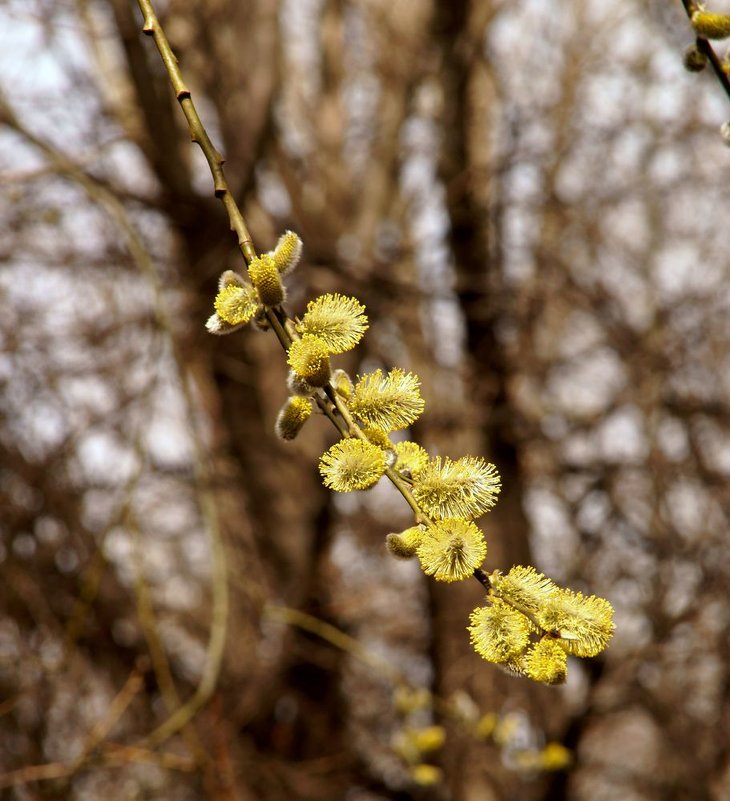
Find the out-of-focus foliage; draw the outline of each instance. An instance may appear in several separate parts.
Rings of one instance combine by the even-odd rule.
[[[482,599],[477,586],[428,585],[415,564],[389,559],[383,537],[412,525],[405,507],[381,484],[367,495],[333,496],[320,485],[316,460],[333,442],[329,426],[312,418],[294,443],[281,443],[273,427],[286,393],[286,364],[274,340],[249,328],[219,339],[204,330],[220,272],[241,266],[223,214],[134,4],[125,0],[8,0],[0,5],[0,231],[0,767],[9,798],[378,799],[407,788],[416,797],[625,800],[725,799],[730,791],[727,732],[730,422],[730,302],[725,222],[730,202],[730,155],[716,131],[730,113],[716,82],[684,72],[681,56],[694,37],[681,4],[534,0],[522,3],[353,0],[176,0],[157,7],[261,253],[273,249],[282,230],[297,230],[307,247],[289,283],[288,306],[299,316],[322,291],[357,297],[367,306],[370,330],[358,351],[339,357],[353,374],[398,366],[421,376],[427,408],[415,431],[430,451],[454,458],[478,452],[501,471],[503,492],[488,520],[489,570],[529,563],[573,590],[607,596],[616,609],[617,632],[605,656],[572,664],[566,688],[536,687],[483,662],[470,648],[464,621]],[[182,729],[160,744],[144,739],[194,692],[211,664],[217,570],[210,550],[218,530],[226,548],[229,607],[225,653],[212,697]],[[444,726],[443,747],[406,760],[396,744],[433,725]],[[392,696],[405,685],[431,699],[406,714]]]

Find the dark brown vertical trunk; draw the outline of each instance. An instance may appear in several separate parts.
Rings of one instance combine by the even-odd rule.
[[[527,520],[522,506],[523,488],[513,411],[509,397],[510,364],[496,333],[500,317],[506,313],[500,278],[500,266],[491,232],[496,227],[492,216],[492,178],[489,174],[489,125],[496,122],[496,109],[488,69],[482,56],[483,36],[490,9],[481,2],[438,3],[434,37],[440,49],[440,75],[444,97],[442,153],[439,172],[445,187],[450,226],[449,241],[454,259],[458,298],[466,327],[468,409],[464,418],[474,420],[469,452],[482,454],[497,465],[502,477],[502,490],[498,504],[482,522],[488,542],[487,569],[507,569],[514,563],[530,563]],[[470,611],[481,603],[484,594],[472,580],[456,587],[431,585],[434,620],[433,656],[437,672],[437,690],[445,696],[459,689],[468,690],[482,712],[504,713],[510,709],[534,710],[535,687],[512,679],[469,652],[466,628]],[[502,764],[498,753],[487,745],[457,737],[449,741],[443,758],[456,797],[467,799],[485,797],[526,799],[535,797],[534,792]]]

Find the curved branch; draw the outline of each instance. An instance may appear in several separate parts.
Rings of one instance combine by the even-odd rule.
[[[240,210],[231,192],[223,170],[224,158],[214,146],[202,122],[192,99],[191,93],[184,81],[175,56],[149,0],[137,0],[143,15],[143,32],[154,40],[166,69],[176,97],[187,120],[192,140],[199,145],[208,163],[213,178],[215,196],[221,200],[228,214],[231,230],[237,234],[239,247],[247,264],[257,257],[250,234]]]

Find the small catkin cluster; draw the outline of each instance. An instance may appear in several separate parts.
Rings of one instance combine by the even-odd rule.
[[[505,576],[496,571],[489,577],[491,586],[486,605],[475,609],[470,618],[469,632],[474,649],[486,660],[501,665],[510,671],[547,684],[559,684],[565,681],[567,673],[567,656],[592,657],[604,650],[612,636],[614,628],[612,606],[604,599],[561,588],[531,567],[515,566]]]
[[[281,278],[295,268],[301,254],[302,244],[297,234],[288,230],[279,239],[276,247],[273,251],[252,260],[248,267],[248,281],[240,274],[232,270],[226,270],[219,279],[219,291],[214,302],[215,312],[207,321],[206,328],[211,334],[222,335],[234,332],[250,321],[262,317],[265,309],[278,306],[285,300],[285,290]]]
[[[404,725],[394,736],[392,744],[393,750],[406,766],[411,780],[418,785],[425,786],[434,785],[440,782],[442,778],[442,772],[440,768],[426,761],[444,745],[446,737],[445,729],[439,725],[419,726]]]
[[[542,737],[532,734],[532,727],[520,712],[507,712],[503,715],[493,712],[482,712],[472,696],[461,688],[446,698],[435,696],[425,688],[400,683],[393,690],[393,706],[398,722],[391,743],[393,751],[400,760],[413,783],[423,785],[437,784],[442,778],[442,771],[432,763],[434,756],[454,732],[462,739],[465,735],[479,742],[491,742],[501,753],[501,758],[519,771],[528,774],[563,770],[572,763],[573,755],[567,747],[556,741],[543,742]],[[451,724],[446,727],[438,725],[424,725],[436,715]]]
[[[570,750],[559,742],[551,741],[544,743],[535,742],[525,731],[525,722],[521,713],[509,712],[502,716],[494,712],[489,712],[477,717],[477,710],[474,706],[470,711],[468,723],[474,736],[479,740],[490,741],[501,750],[504,759],[518,770],[529,773],[557,771],[562,770],[571,764],[573,756]]]
[[[250,321],[263,321],[275,314],[284,319],[288,336],[289,396],[277,417],[276,432],[283,440],[294,440],[316,406],[341,419],[341,429],[350,433],[323,453],[318,466],[325,486],[339,492],[370,489],[386,472],[418,511],[415,526],[387,535],[386,546],[393,555],[404,560],[417,557],[424,573],[441,582],[456,582],[475,575],[489,590],[486,605],[472,612],[469,629],[474,647],[481,656],[512,671],[544,683],[553,684],[566,680],[567,655],[594,656],[606,647],[613,631],[612,608],[606,600],[561,589],[531,568],[516,567],[504,576],[496,572],[488,579],[480,569],[488,551],[484,535],[474,521],[494,507],[502,485],[495,466],[476,456],[431,458],[421,446],[409,440],[391,441],[391,434],[411,427],[425,409],[418,376],[395,367],[387,372],[377,369],[352,380],[345,370],[331,368],[330,357],[354,349],[369,326],[364,306],[354,297],[327,293],[311,301],[301,319],[289,320],[281,307],[286,293],[280,277],[289,273],[299,260],[303,245],[296,234],[287,230],[272,251],[250,261],[247,280],[229,269],[221,276],[214,314],[206,323],[210,333],[228,334]]]
[[[708,64],[708,58],[712,58],[714,67],[721,81],[727,83],[727,77],[730,72],[730,51],[727,52],[722,60],[718,60],[708,40],[721,40],[730,38],[730,14],[713,12],[706,10],[703,3],[689,6],[691,24],[697,40],[686,49],[683,58],[683,63],[686,70],[690,72],[702,72]],[[726,146],[730,146],[730,121],[726,121],[721,125],[720,130],[721,139]]]

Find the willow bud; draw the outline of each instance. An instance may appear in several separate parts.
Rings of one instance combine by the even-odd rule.
[[[700,49],[697,44],[694,44],[689,47],[686,50],[683,57],[683,65],[686,70],[693,73],[700,72],[707,66],[707,57]]]

